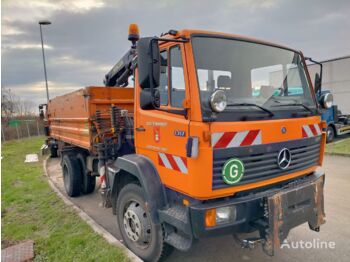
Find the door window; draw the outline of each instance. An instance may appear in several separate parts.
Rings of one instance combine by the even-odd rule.
[[[163,105],[168,105],[168,59],[167,50],[165,50],[160,53],[161,64],[160,71],[160,82],[159,86],[160,98],[160,104]]]
[[[183,101],[185,98],[185,83],[183,66],[180,46],[175,46],[170,49],[170,71],[171,79],[170,88],[171,86],[170,92],[171,107],[182,108],[183,106]]]

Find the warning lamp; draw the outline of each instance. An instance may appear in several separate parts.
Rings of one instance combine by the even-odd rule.
[[[128,40],[132,42],[133,47],[136,47],[136,43],[139,39],[139,29],[137,24],[131,24],[129,25],[128,36]]]
[[[206,210],[205,215],[205,219],[204,217],[206,227],[212,227],[220,225],[225,224],[233,223],[237,218],[237,213],[236,206],[223,206],[225,207],[220,207]]]

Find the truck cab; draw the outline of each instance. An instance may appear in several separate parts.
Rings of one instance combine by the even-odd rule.
[[[321,162],[319,150],[312,155],[308,154],[307,162],[298,147],[321,145],[321,120],[311,82],[304,67],[302,54],[287,48],[272,46],[268,44],[236,37],[205,32],[184,30],[176,34],[189,40],[183,43],[172,42],[160,43],[160,78],[158,87],[159,95],[159,107],[154,109],[135,108],[135,137],[136,153],[148,156],[156,166],[164,185],[198,199],[213,199],[233,194],[243,190],[252,189],[272,181],[282,181],[288,178],[297,177],[303,173],[314,171]],[[242,178],[235,183],[225,183],[221,173],[224,162],[232,157],[243,159],[247,165]],[[289,148],[302,154],[293,154],[294,160],[287,169],[282,169],[274,162],[280,149],[293,141],[293,146]],[[290,83],[301,88],[300,94],[291,94],[288,90]],[[135,87],[139,94],[144,92],[136,76]],[[271,160],[266,158],[266,153],[271,153]],[[141,104],[136,97],[135,106]],[[185,147],[191,142],[194,148]],[[195,153],[195,158],[190,155],[192,149]],[[271,144],[277,146],[272,149]]]

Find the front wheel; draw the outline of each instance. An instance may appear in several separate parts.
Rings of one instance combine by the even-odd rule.
[[[164,242],[164,235],[162,226],[154,224],[151,219],[149,212],[145,209],[146,203],[145,193],[142,188],[135,184],[129,184],[123,187],[118,196],[117,201],[117,222],[121,232],[123,240],[128,248],[145,261],[159,261],[171,252],[172,247]]]

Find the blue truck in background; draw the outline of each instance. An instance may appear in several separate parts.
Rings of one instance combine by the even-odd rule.
[[[326,109],[321,109],[321,114],[322,119],[327,123],[327,144],[333,141],[335,137],[349,133],[350,133],[350,115],[342,114],[337,105],[333,103],[331,104],[333,105]],[[304,58],[312,63],[319,65],[320,69],[319,73],[316,73],[315,76],[314,86],[315,90],[314,90],[319,103],[321,104],[323,102],[322,99],[327,94],[333,97],[330,91],[322,88],[322,81],[323,67],[322,63],[316,61],[309,57]]]
[[[342,114],[337,105],[333,105],[333,106],[327,109],[322,109],[322,120],[326,121],[327,125],[327,143],[332,142],[336,136],[343,135],[349,133],[350,133],[350,115],[346,115]],[[331,92],[328,90],[323,90],[317,93],[317,97],[319,100],[321,96],[325,94]]]
[[[350,115],[342,114],[337,105],[332,104],[328,109],[321,107],[320,111],[322,120],[327,123],[327,144],[333,141],[335,137],[349,133],[350,133]],[[288,92],[289,96],[294,96],[292,95],[298,96],[303,95],[303,88],[299,86],[292,86],[288,88]],[[332,95],[330,90],[322,90],[319,87],[318,92],[316,89],[316,96],[319,103],[321,104],[323,103],[322,98],[327,94]],[[260,90],[254,88],[253,92],[253,96],[260,96]],[[277,96],[281,90],[277,88],[274,92],[272,96]],[[317,84],[314,85],[317,87]]]

